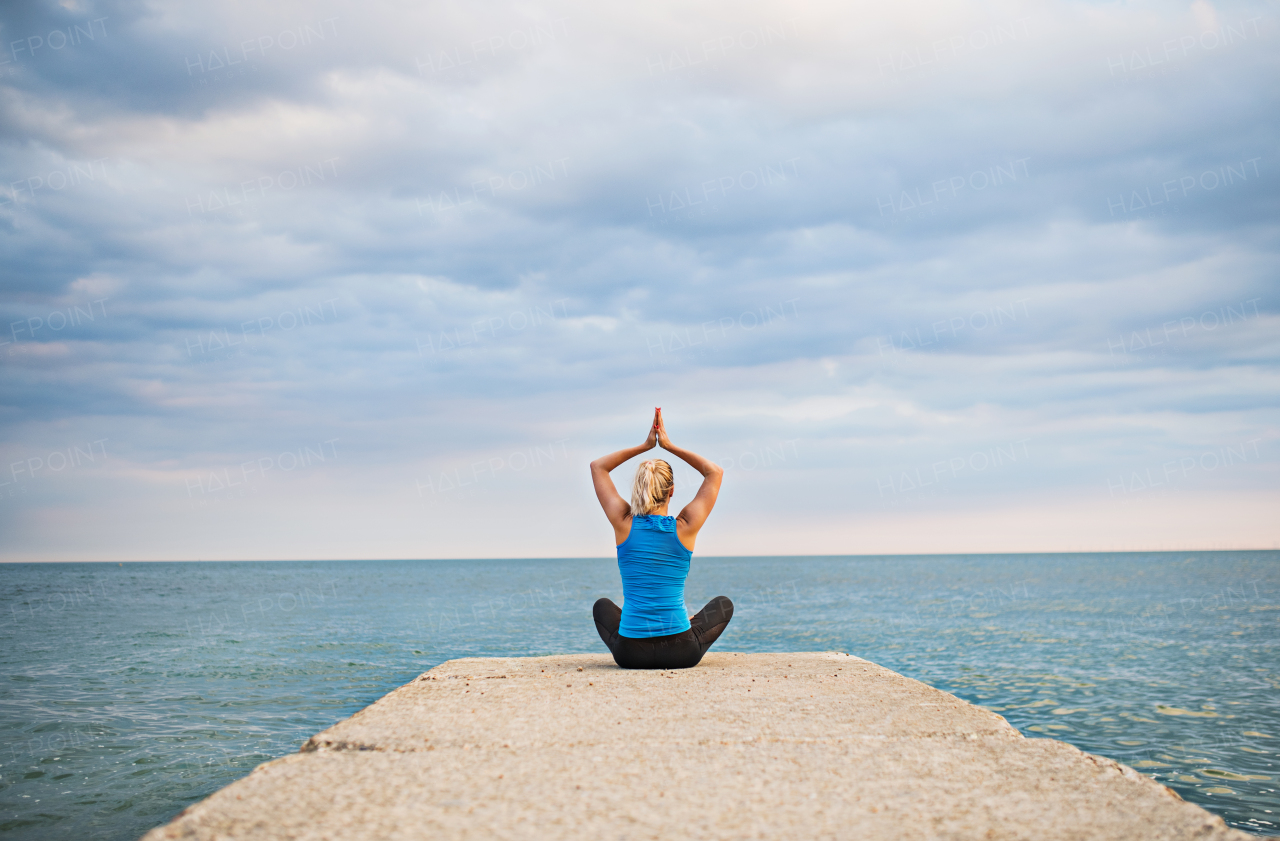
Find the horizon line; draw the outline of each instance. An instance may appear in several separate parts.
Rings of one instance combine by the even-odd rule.
[[[89,564],[210,563],[318,563],[431,561],[468,561],[617,560],[612,556],[586,555],[541,556],[433,557],[331,558],[228,558],[108,559],[94,560],[72,559],[18,560],[0,559],[0,564],[64,564],[85,563]],[[698,555],[701,560],[775,558],[809,559],[814,558],[918,558],[941,557],[1082,555],[1115,554],[1169,554],[1223,552],[1243,553],[1248,552],[1280,552],[1280,546],[1248,548],[1146,549],[1117,549],[1038,551],[1023,552],[1007,551],[989,552],[871,553],[812,554]]]

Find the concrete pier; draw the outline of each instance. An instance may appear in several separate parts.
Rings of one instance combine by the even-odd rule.
[[[175,839],[395,839],[887,839],[1100,839],[1168,841],[1251,838],[1131,768],[1049,739],[1025,739],[1000,716],[857,657],[834,653],[746,654],[713,651],[694,670],[625,672],[604,655],[449,660],[309,741],[301,752],[263,765],[145,836],[144,841]]]

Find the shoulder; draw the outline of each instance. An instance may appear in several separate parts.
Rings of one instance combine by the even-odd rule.
[[[633,519],[629,511],[626,515],[613,522],[615,533],[615,543],[617,547],[620,547],[629,540],[632,531]]]

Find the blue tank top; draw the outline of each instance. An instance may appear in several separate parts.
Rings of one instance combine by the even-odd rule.
[[[692,552],[681,544],[676,534],[676,519],[671,516],[642,515],[633,517],[629,537],[616,548],[623,589],[622,617],[618,632],[621,637],[644,638],[680,633],[690,628],[684,600],[684,586],[690,567]]]

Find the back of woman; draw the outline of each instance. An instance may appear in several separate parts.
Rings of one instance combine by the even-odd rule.
[[[597,496],[614,530],[623,594],[622,608],[605,597],[596,602],[593,612],[597,630],[619,666],[626,668],[685,668],[695,666],[732,619],[732,602],[725,596],[718,596],[692,617],[685,616],[684,589],[697,536],[715,504],[724,471],[709,460],[670,444],[659,408],[645,443],[593,461],[590,467]],[[633,485],[630,505],[623,501],[608,475],[615,467],[657,445],[681,458],[703,476],[703,482],[693,500],[675,518],[666,513],[675,491],[673,471],[668,463],[659,459],[646,460],[639,465]]]
[[[691,626],[685,613],[684,586],[691,566],[692,552],[680,543],[676,533],[676,518],[668,516],[643,515],[633,517],[629,537],[617,548],[618,566],[622,581],[624,601],[621,622],[618,633],[625,637],[640,638],[683,632]]]

